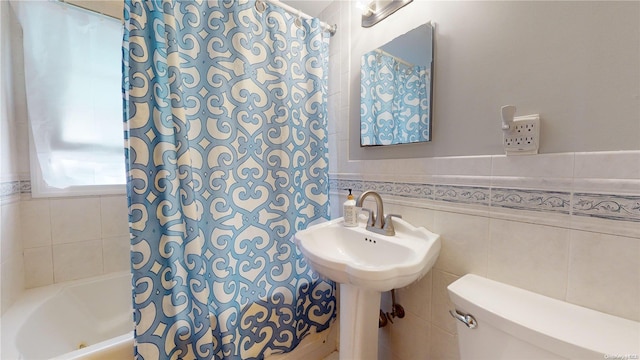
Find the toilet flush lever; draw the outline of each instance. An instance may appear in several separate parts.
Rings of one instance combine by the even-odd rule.
[[[471,329],[475,329],[476,328],[478,324],[475,318],[471,314],[467,314],[463,313],[456,309],[455,312],[452,310],[448,311],[453,317],[465,324],[465,325]]]

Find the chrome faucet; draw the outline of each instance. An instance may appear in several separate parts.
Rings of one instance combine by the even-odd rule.
[[[368,190],[361,194],[356,201],[356,207],[362,208],[363,202],[368,196],[372,196],[375,200],[377,209],[375,214],[369,209],[364,208],[361,210],[369,212],[369,217],[367,221],[366,229],[381,234],[391,236],[395,235],[395,230],[391,218],[396,217],[401,218],[401,215],[391,214],[384,216],[383,202],[381,196],[374,191]]]

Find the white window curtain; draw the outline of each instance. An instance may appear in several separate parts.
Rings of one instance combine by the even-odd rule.
[[[125,175],[123,144],[121,78],[121,54],[122,26],[117,20],[54,1],[19,1],[12,3],[23,29],[24,47],[25,82],[32,144],[31,148],[32,190],[40,180],[45,183],[44,189],[64,189],[102,185],[111,185],[111,190],[101,191],[106,193],[124,191]],[[41,179],[36,179],[34,185],[34,175],[41,175]]]

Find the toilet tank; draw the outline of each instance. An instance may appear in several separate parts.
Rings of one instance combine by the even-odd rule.
[[[471,315],[466,319],[475,322],[475,328],[467,327],[463,321],[456,321],[461,360],[502,359],[530,359],[534,360],[551,359],[574,359],[578,360],[597,359],[623,359],[627,360],[640,359],[640,323],[606,314],[514,287],[475,275],[467,274],[448,286],[448,293],[459,315]]]

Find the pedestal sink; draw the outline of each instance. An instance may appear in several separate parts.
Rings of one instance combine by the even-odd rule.
[[[406,286],[419,279],[429,271],[435,262],[440,250],[440,237],[422,227],[415,227],[401,219],[393,219],[396,234],[392,236],[381,235],[365,229],[365,222],[360,222],[358,227],[345,227],[342,217],[334,220],[311,226],[295,235],[296,242],[306,260],[319,274],[340,284],[340,345],[339,354],[341,360],[364,360],[377,359],[378,339],[378,323],[381,293],[389,290]]]

